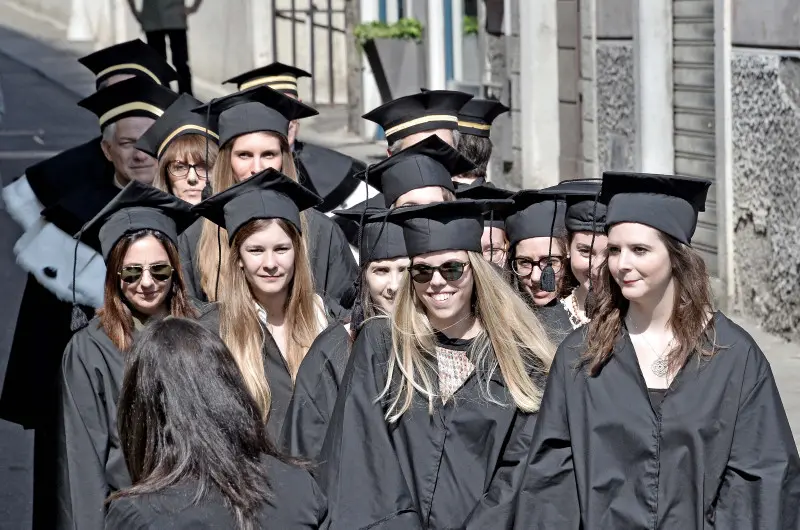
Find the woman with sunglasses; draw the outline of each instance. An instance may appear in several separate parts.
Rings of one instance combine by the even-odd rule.
[[[568,313],[559,300],[567,289],[568,247],[564,219],[566,207],[561,195],[533,190],[523,190],[514,195],[512,213],[506,219],[506,229],[510,245],[510,259],[511,269],[515,276],[517,286],[546,328],[553,342],[559,344],[573,329]]]
[[[366,321],[354,344],[351,359],[320,456],[321,478],[328,494],[331,527],[353,529],[381,525],[388,528],[461,528],[483,518],[483,510],[515,494],[518,464],[524,461],[553,348],[539,323],[523,301],[480,254],[485,203],[461,200],[393,210],[390,220],[401,223],[411,265],[400,286],[393,316]],[[502,528],[503,520],[492,523]]]
[[[214,100],[206,106],[195,109],[199,114],[211,114],[219,124],[219,155],[214,166],[213,183],[216,192],[221,192],[267,169],[273,169],[298,182],[298,175],[287,137],[290,121],[318,114],[315,110],[296,100],[265,86],[259,86]],[[357,276],[357,267],[341,229],[329,218],[315,209],[310,209],[302,213],[303,237],[308,253],[316,291],[340,312],[352,304],[351,288]],[[225,262],[229,253],[225,233],[212,223],[205,222],[197,240],[189,240],[196,234],[187,232],[186,239],[181,245],[184,260],[190,260],[199,277],[200,291],[192,294],[200,299],[213,301],[221,298],[220,264]]]
[[[129,485],[130,481],[123,457],[116,425],[117,409],[125,358],[135,337],[149,322],[169,315],[192,318],[198,314],[190,302],[183,279],[176,245],[178,234],[196,219],[188,204],[152,187],[132,181],[108,206],[83,228],[82,235],[90,242],[97,240],[107,266],[104,291],[104,304],[92,321],[74,335],[66,349],[62,364],[62,416],[59,439],[59,528],[102,529],[105,512],[104,501],[109,493]]]
[[[334,320],[330,310],[314,289],[306,247],[303,241],[301,213],[319,203],[319,197],[288,177],[272,169],[268,169],[202,202],[194,208],[197,213],[226,230],[230,251],[224,264],[219,305],[202,319],[213,329],[217,330],[237,361],[249,390],[258,404],[272,440],[278,443],[299,367],[318,335],[330,327],[345,329]]]
[[[168,318],[148,326],[127,356],[125,374],[120,397],[119,434],[133,485],[112,495],[105,528],[116,530],[162,529],[237,528],[316,529],[322,523],[326,510],[325,499],[310,474],[279,453],[267,435],[260,413],[230,352],[218,336],[192,321],[178,318]]]
[[[319,336],[310,349],[299,369],[295,383],[294,393],[287,413],[282,436],[284,448],[294,456],[315,460],[321,449],[349,356],[351,343],[350,337],[355,335],[362,322],[378,316],[388,316],[392,314],[399,289],[410,263],[406,250],[401,226],[384,220],[388,210],[380,209],[364,210],[361,205],[348,209],[333,213],[360,225],[363,216],[362,241],[360,254],[361,270],[359,297],[354,306],[354,318],[350,323],[350,335],[340,326],[331,328]]]
[[[604,173],[601,200],[608,204],[606,223],[608,234],[607,258],[598,274],[596,314],[584,331],[572,333],[559,347],[548,379],[517,504],[516,524],[519,528],[600,529],[659,528],[800,529],[800,460],[768,361],[750,335],[713,308],[710,284],[703,258],[690,245],[711,182],[705,179],[640,174]]]

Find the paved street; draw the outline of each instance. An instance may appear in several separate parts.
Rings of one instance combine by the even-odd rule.
[[[0,176],[4,185],[22,173],[27,166],[86,140],[96,133],[96,122],[94,116],[74,105],[78,98],[75,88],[69,89],[57,80],[55,71],[70,64],[75,58],[62,50],[52,48],[43,40],[37,41],[4,25],[22,26],[19,18],[10,23],[0,3],[0,87],[3,97],[5,112],[0,123]],[[32,436],[17,426],[0,420],[0,530],[28,528],[30,524],[31,500]],[[15,264],[12,249],[20,234],[16,226],[0,207],[0,350],[0,386],[4,375],[25,276]],[[738,318],[738,322],[750,332],[770,359],[792,426],[796,441],[800,438],[800,345],[787,342],[761,331],[746,319]],[[374,144],[342,139],[341,126],[321,118],[316,129],[306,131],[307,137],[332,146],[348,145],[342,151],[371,160],[384,150]],[[37,54],[52,53],[38,62],[54,66],[48,78],[31,66],[31,58],[36,59]],[[78,175],[64,175],[64,178],[78,178]],[[44,31],[40,21],[36,31]],[[40,315],[45,322],[48,315]]]

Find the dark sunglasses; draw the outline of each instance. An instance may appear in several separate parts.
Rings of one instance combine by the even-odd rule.
[[[139,265],[124,266],[118,274],[122,282],[129,284],[139,282],[145,271],[149,271],[154,281],[165,282],[171,278],[173,271],[173,267],[169,264],[157,264],[146,267]]]
[[[411,265],[408,269],[413,280],[418,283],[429,283],[437,270],[446,281],[458,281],[462,276],[468,263],[456,261],[449,261],[437,266],[432,266],[424,264]]]

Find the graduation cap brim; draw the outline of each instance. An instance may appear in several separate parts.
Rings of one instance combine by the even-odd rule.
[[[683,243],[689,245],[697,224],[698,212],[705,211],[705,204],[711,181],[703,178],[638,173],[604,172],[600,200],[608,206],[606,217],[606,227],[625,222],[644,224],[668,234]]]
[[[167,108],[178,98],[178,94],[165,87],[142,78],[131,78],[104,88],[78,102],[78,105],[92,112],[97,116],[101,130],[122,119],[135,116],[146,117],[156,120],[162,116]]]
[[[229,83],[236,84],[239,90],[245,90],[256,86],[265,85],[279,91],[297,96],[297,79],[304,77],[312,77],[311,73],[296,67],[278,62],[273,63],[243,73],[233,77],[223,82],[224,85]]]
[[[167,86],[178,78],[177,73],[157,51],[147,44],[139,39],[135,39],[105,48],[78,59],[79,63],[83,65],[95,74],[97,87],[112,76],[126,74],[145,78],[160,85]]]
[[[206,117],[191,111],[203,103],[189,94],[183,94],[178,97],[140,138],[135,145],[137,149],[159,159],[174,140],[188,134],[197,134],[203,136],[216,143],[219,139],[217,132],[206,123]]]
[[[320,197],[285,175],[273,169],[269,168],[201,202],[193,207],[194,212],[228,231],[229,243],[233,240],[238,230],[251,221],[259,219],[282,219],[293,224],[298,231],[302,232],[300,217],[300,212],[313,207],[321,202]]]
[[[345,210],[338,210],[333,213],[340,218],[346,219],[355,225],[357,233],[363,215],[364,221],[362,232],[363,241],[359,249],[359,261],[362,266],[370,262],[408,256],[404,239],[402,226],[388,219],[391,210],[384,208],[371,208],[361,204]],[[359,247],[357,236],[353,246]]]
[[[389,207],[402,195],[412,190],[432,186],[439,186],[455,193],[455,186],[452,181],[452,177],[475,170],[474,164],[445,142],[433,135],[368,168],[367,183],[384,194],[385,206]]]
[[[514,205],[506,217],[506,230],[509,241],[513,247],[523,240],[540,237],[560,237],[566,233],[565,220],[566,204],[561,194],[553,193],[543,193],[538,190],[524,190],[515,194],[512,198]]]
[[[356,220],[355,216],[349,214],[339,215],[339,212],[361,211],[367,208],[367,215],[377,212],[382,212],[386,210],[384,200],[381,194],[370,198],[346,210],[334,210],[332,213],[332,218],[337,225],[341,228],[349,244],[357,248],[359,247],[358,233],[360,214]]]
[[[84,225],[78,235],[82,241],[86,240],[90,242],[94,239],[98,240],[104,258],[106,261],[117,242],[126,234],[147,229],[159,231],[177,245],[178,236],[196,220],[197,216],[192,212],[191,205],[174,196],[148,185],[142,184],[137,181],[132,181],[91,220]]]
[[[495,100],[476,99],[468,101],[459,111],[458,122],[458,129],[460,133],[489,138],[490,136],[491,127],[494,120],[500,115],[509,111],[510,108]]]
[[[289,122],[317,115],[317,111],[308,105],[264,85],[260,85],[252,88],[215,99],[208,103],[192,110],[198,114],[215,116],[221,146],[238,136],[255,132],[275,132],[285,137],[287,135]]]

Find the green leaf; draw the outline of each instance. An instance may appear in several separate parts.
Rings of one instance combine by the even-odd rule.
[[[418,19],[404,18],[394,23],[390,24],[379,21],[374,21],[362,23],[356,26],[353,33],[360,45],[363,46],[365,42],[379,38],[409,40],[413,40],[420,43],[422,39],[423,26]]]
[[[474,16],[469,16],[465,15],[463,19],[462,32],[464,36],[471,35],[477,35],[479,32],[478,19]]]

